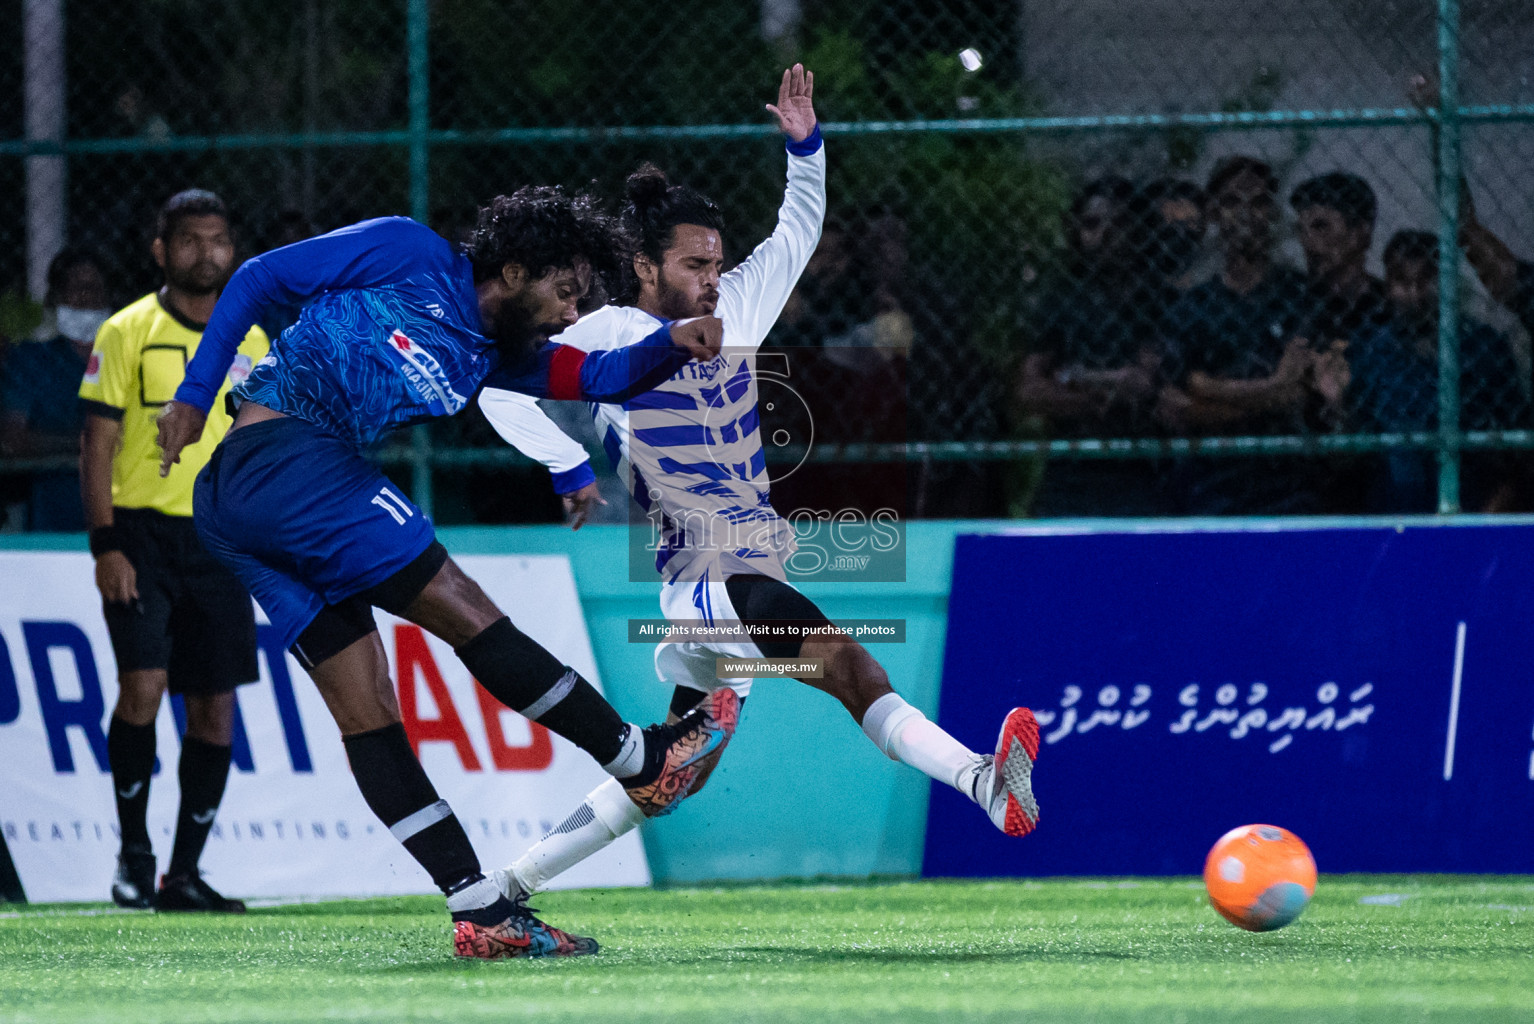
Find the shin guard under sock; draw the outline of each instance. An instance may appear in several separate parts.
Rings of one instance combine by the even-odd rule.
[[[496,700],[569,740],[593,756],[604,768],[620,760],[625,750],[625,740],[631,740],[630,727],[594,687],[503,617],[455,651],[474,677]],[[614,775],[627,770],[621,762]]]
[[[415,755],[402,725],[397,723],[379,729],[342,738],[357,785],[369,807],[427,872],[444,893],[460,892],[481,879],[478,860],[463,828],[445,800],[441,800]]]

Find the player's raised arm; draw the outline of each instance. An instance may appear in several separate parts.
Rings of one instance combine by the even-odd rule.
[[[818,123],[813,108],[813,73],[806,71],[802,64],[796,64],[791,68],[785,70],[781,80],[777,105],[767,104],[766,109],[774,115],[782,132],[787,136],[791,144],[804,144],[816,130]]]
[[[798,64],[783,73],[777,104],[766,105],[784,135],[788,154],[787,183],[774,232],[721,281],[720,315],[732,324],[732,346],[758,343],[768,333],[819,242],[826,209],[826,159],[813,104],[814,75]]]

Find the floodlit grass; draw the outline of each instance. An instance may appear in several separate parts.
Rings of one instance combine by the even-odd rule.
[[[1204,902],[1202,888],[1191,879],[934,882],[553,893],[537,901],[548,921],[604,942],[600,956],[566,961],[457,962],[451,956],[446,914],[437,898],[354,901],[255,910],[243,918],[176,917],[69,906],[10,908],[0,920],[0,1022],[365,1021],[815,1021],[1085,1021],[1526,1022],[1534,1019],[1534,877],[1340,876],[1323,878],[1314,901],[1297,923],[1273,934],[1246,934],[1225,923]]]

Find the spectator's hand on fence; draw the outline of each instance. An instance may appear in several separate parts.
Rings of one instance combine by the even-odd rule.
[[[1131,364],[1113,370],[1097,372],[1082,382],[1099,393],[1106,402],[1117,403],[1137,404],[1154,395],[1156,388],[1155,376],[1139,365]]]
[[[1274,372],[1268,379],[1264,394],[1266,400],[1263,404],[1272,409],[1288,409],[1302,404],[1306,394],[1306,385],[1315,356],[1307,339],[1297,337],[1290,340]]]
[[[158,417],[156,443],[161,450],[160,477],[167,477],[172,464],[179,463],[182,450],[200,438],[206,423],[206,413],[192,406],[173,400],[167,404]]]
[[[718,356],[722,344],[723,322],[717,316],[704,316],[673,322],[669,330],[674,345],[689,351],[698,361],[707,362]]]
[[[1314,353],[1307,339],[1296,337],[1288,342],[1273,376],[1274,382],[1293,383],[1301,381],[1313,363]]]
[[[1189,414],[1194,401],[1185,390],[1172,386],[1166,386],[1158,392],[1152,414],[1155,421],[1170,433],[1179,435],[1188,433],[1190,425]]]
[[[1343,398],[1352,379],[1351,370],[1345,354],[1348,344],[1345,340],[1335,339],[1325,351],[1314,356],[1311,371],[1312,386],[1332,410],[1341,410]]]
[[[816,118],[812,103],[813,83],[813,74],[805,70],[802,64],[795,64],[792,68],[785,70],[782,77],[777,104],[767,104],[766,109],[774,115],[782,132],[794,142],[801,142],[808,137],[815,128]]]
[[[1162,358],[1153,350],[1145,349],[1138,354],[1136,361],[1124,368],[1119,394],[1122,399],[1135,403],[1142,403],[1155,399],[1159,388],[1158,379]]]
[[[95,562],[96,585],[106,603],[127,604],[138,600],[139,595],[136,585],[136,570],[125,554],[119,550],[103,552]]]
[[[596,508],[608,504],[601,495],[598,484],[594,481],[573,492],[561,496],[568,524],[573,531],[579,530]]]

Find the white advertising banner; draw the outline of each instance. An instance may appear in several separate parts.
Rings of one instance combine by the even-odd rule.
[[[27,895],[32,902],[107,900],[119,844],[105,732],[117,693],[115,664],[94,583],[92,559],[84,553],[0,552],[0,826]],[[210,883],[230,896],[261,898],[368,896],[433,892],[431,880],[369,811],[353,781],[336,726],[308,677],[262,626],[261,681],[239,688],[232,775],[201,865]],[[461,819],[487,871],[510,862],[568,814],[606,775],[586,753],[498,704],[478,687],[448,646],[418,628],[380,612],[377,618],[398,691],[406,728],[430,778]],[[601,688],[569,560],[563,556],[473,556],[457,560],[519,627]],[[175,774],[180,745],[175,711],[167,700],[157,722],[158,769],[150,786],[149,825],[161,871],[168,860],[179,797]],[[637,830],[558,879],[568,887],[648,885],[651,877]]]

